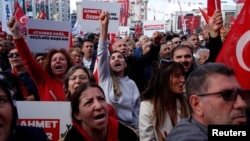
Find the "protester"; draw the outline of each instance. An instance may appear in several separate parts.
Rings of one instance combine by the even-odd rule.
[[[17,125],[18,118],[18,114],[16,104],[16,102],[13,90],[9,83],[6,81],[3,75],[0,75],[0,101],[1,99],[0,108],[0,140],[3,141],[46,141],[48,140],[46,135],[42,128],[34,127],[30,127]]]
[[[6,39],[7,40],[11,41],[12,43],[13,41],[13,35],[11,34],[7,34]]]
[[[127,65],[126,71],[125,71],[129,78],[133,80],[136,84],[140,92],[142,92],[145,88],[145,82],[143,78],[145,77],[144,72],[145,68],[151,65],[154,61],[158,59],[160,47],[160,42],[162,38],[162,33],[161,33],[157,31],[153,33],[152,38],[152,44],[150,45],[150,49],[147,54],[143,55],[140,57],[132,56],[128,56],[128,47],[126,43],[126,40],[122,39],[118,40],[117,41],[113,43],[112,50],[113,51],[118,51],[122,53],[125,57],[125,58]]]
[[[133,46],[129,45],[129,42],[128,45],[129,51],[128,56],[133,56],[134,54],[134,50]]]
[[[201,46],[201,40],[200,42],[198,34],[191,34],[188,39],[188,41],[192,44],[193,54],[193,55],[196,59],[197,55],[198,50],[203,48],[205,48]]]
[[[0,37],[0,71],[3,71],[10,68],[10,64],[9,64],[7,55],[8,53],[8,49],[6,47],[5,43],[5,39]]]
[[[43,101],[65,101],[66,99],[65,94],[63,88],[63,83],[64,77],[67,72],[67,71],[73,64],[73,63],[69,55],[68,55],[66,50],[62,48],[63,49],[55,50],[57,49],[52,49],[48,52],[47,59],[47,63],[45,69],[42,68],[36,61],[30,51],[20,31],[20,26],[18,22],[15,18],[16,17],[11,17],[7,24],[10,31],[12,32],[14,40],[15,45],[23,61],[28,72],[36,84],[37,87],[40,95],[40,100]]]
[[[140,140],[144,141],[148,141],[153,140],[160,141],[165,139],[167,135],[178,122],[182,118],[189,117],[189,106],[186,98],[184,94],[184,90],[185,76],[183,66],[179,63],[172,61],[162,59],[155,63],[154,68],[153,74],[149,82],[148,86],[142,94],[142,101],[140,106],[139,123],[139,130]]]
[[[109,17],[108,12],[102,12],[99,18],[101,26],[101,29],[97,51],[98,63],[97,67],[98,71],[98,80],[99,84],[105,92],[107,103],[111,104],[116,109],[118,116],[118,120],[123,123],[135,129],[138,129],[139,112],[140,98],[140,94],[138,89],[134,81],[129,78],[125,73],[125,69],[127,65],[125,61],[125,58],[121,52],[115,51],[110,53],[110,56],[109,51],[107,45],[107,33],[109,21]]]
[[[174,48],[179,45],[180,45],[182,41],[181,40],[179,36],[175,35],[172,39],[171,41],[175,44],[173,44]]]
[[[186,92],[188,100],[192,110],[192,113],[190,117],[183,119],[175,126],[167,137],[167,141],[208,141],[208,125],[242,125],[246,124],[247,120],[246,113],[247,105],[245,101],[249,100],[250,90],[242,90],[240,85],[237,80],[233,69],[223,64],[217,63],[207,63],[196,68],[189,76],[186,82]]]
[[[170,57],[172,61],[178,62],[182,64],[185,72],[186,77],[188,77],[189,74],[194,70],[196,66],[194,56],[193,58],[193,53],[192,48],[188,47],[190,46],[183,45],[179,45],[177,46],[172,50],[170,54],[172,56]]]
[[[94,83],[85,83],[80,85],[75,91],[72,96],[71,101],[71,108],[72,114],[71,114],[73,126],[70,129],[65,138],[65,141],[118,141],[116,140],[123,141],[136,141],[139,139],[134,132],[129,128],[125,126],[112,117],[108,116],[108,107],[105,96],[104,92],[101,87]]]
[[[99,36],[98,34],[94,33],[89,33],[86,39],[92,42],[94,46],[94,50],[96,50],[98,46]]]
[[[36,53],[35,56],[35,60],[44,68],[45,68],[46,62],[46,54],[44,53]]]
[[[78,86],[82,83],[93,82],[95,82],[95,79],[92,73],[88,68],[84,66],[77,65],[72,67],[68,70],[68,71],[65,76],[64,85],[64,90],[66,94],[67,100],[70,101],[70,98],[73,93]]]
[[[172,49],[171,49],[167,43],[172,42],[170,41],[169,41],[165,44],[161,44],[161,48],[159,53],[159,57],[163,59],[170,60],[170,54]]]
[[[207,62],[215,62],[216,59],[222,47],[222,42],[220,34],[220,29],[221,29],[223,25],[223,21],[222,12],[220,11],[215,11],[212,17],[210,18],[209,19],[208,28],[209,26],[209,41],[207,45],[207,47],[210,51],[210,54],[208,59]]]
[[[81,47],[80,44],[78,37],[74,37],[76,36],[72,37],[72,48],[80,48]]]
[[[23,101],[24,99],[23,93],[21,88],[21,84],[17,76],[11,73],[7,72],[3,72],[5,71],[1,72],[0,71],[0,75],[4,77],[1,78],[8,82],[13,90],[15,97],[16,100],[19,101]]]
[[[203,49],[200,49],[197,51],[196,64],[199,65],[205,64],[208,59],[210,54],[210,50],[205,48],[201,48]]]
[[[82,61],[83,56],[82,52],[80,48],[69,48],[68,51],[68,53],[71,57],[75,64],[75,65],[79,65],[82,66],[83,64],[83,59]]]
[[[40,101],[39,94],[37,87],[35,83],[32,79],[30,75],[27,71],[25,67],[24,63],[20,56],[19,51],[18,53],[17,48],[13,47],[9,50],[7,57],[8,55],[8,59],[11,66],[11,68],[4,71],[10,73],[16,76],[21,85],[20,84],[24,100],[29,101]]]
[[[80,84],[85,83],[91,82],[96,83],[95,77],[94,77],[92,73],[88,68],[84,66],[79,66],[77,65],[70,68],[65,76],[64,84],[64,88],[66,95],[66,100],[70,101],[71,99],[71,97],[75,90]],[[117,114],[112,105],[108,104],[109,114],[111,116],[115,118],[117,118]]]
[[[85,41],[84,39],[81,50],[83,54],[82,63],[83,61],[84,66],[85,66],[91,70],[92,73],[93,71],[95,66],[96,58],[96,51],[94,49],[94,43],[90,40],[86,39]]]

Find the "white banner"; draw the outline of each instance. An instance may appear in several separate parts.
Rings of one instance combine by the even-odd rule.
[[[12,15],[13,15],[13,13],[12,0],[2,0],[2,12],[4,12],[0,14],[2,14],[2,31],[4,31],[8,33],[8,34],[12,34],[11,33],[8,29],[7,27],[7,23]]]
[[[70,102],[54,102],[34,101],[17,101],[17,107],[19,119],[18,122],[19,125],[28,126],[39,127],[43,128],[47,135],[49,140],[52,141],[58,141],[62,134],[64,134],[67,129],[72,125],[71,114],[71,107]]]
[[[69,48],[70,36],[70,23],[68,22],[63,22],[46,20],[36,19],[29,19],[27,23],[27,42],[31,52],[42,52],[46,53],[51,49],[56,49],[65,48],[66,50]]]
[[[87,32],[100,32],[100,29],[99,16],[101,12],[101,11],[105,10],[109,12],[110,19],[109,22],[108,33],[118,33],[119,24],[120,10],[121,5],[119,3],[111,2],[103,2],[87,1],[83,1],[82,4],[82,18],[83,22],[81,24],[82,31]]]
[[[152,37],[152,36],[155,31],[164,32],[165,34],[165,21],[163,20],[153,20],[151,21],[143,21],[143,27],[144,35],[147,35],[148,37]]]

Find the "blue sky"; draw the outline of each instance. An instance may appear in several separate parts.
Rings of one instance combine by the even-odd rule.
[[[155,13],[156,17],[156,19],[168,19],[169,17],[165,15],[165,13],[169,14],[173,12],[174,11],[179,10],[178,0],[171,0],[171,3],[168,3],[168,0],[149,0],[148,7],[151,10],[149,11],[148,12],[148,20],[153,20],[154,16],[154,13]],[[197,3],[202,3],[205,8],[207,4],[207,0],[180,0],[181,6],[183,11],[191,11],[192,9],[196,9],[202,6]],[[76,9],[76,4],[74,4],[78,1],[83,1],[81,0],[70,0],[71,10],[71,11]],[[234,0],[221,0],[222,3],[223,1],[222,5],[234,5],[236,4],[232,1]],[[188,6],[188,3],[191,2],[191,7]],[[155,9],[155,12],[154,12],[153,13],[153,9]],[[227,3],[224,3],[225,2]]]

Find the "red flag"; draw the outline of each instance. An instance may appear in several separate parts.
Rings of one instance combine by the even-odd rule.
[[[73,38],[71,31],[70,33],[70,37],[69,48],[73,48],[73,42],[72,38]]]
[[[194,32],[194,22],[195,16],[192,16],[191,26],[190,30],[190,34],[193,34]]]
[[[141,27],[139,23],[136,23],[135,28],[135,35],[138,39],[141,33],[142,32]]]
[[[230,31],[226,39],[223,44],[223,46],[218,56],[217,57],[216,62],[221,62],[225,64],[234,68],[236,73],[236,77],[243,89],[250,89],[250,82],[249,84],[250,77],[250,55],[249,57],[250,51],[250,45],[249,41],[250,33],[250,26],[249,28],[250,22],[249,18],[250,16],[250,0],[246,1],[240,13],[235,21],[233,26]]]
[[[112,44],[116,41],[115,40],[116,34],[114,33],[109,33],[109,43]]]
[[[46,14],[44,9],[42,8],[37,18],[38,19],[46,19]]]
[[[214,13],[216,10],[221,10],[221,1],[219,0],[207,0],[207,12],[208,10],[207,14],[210,18]]]
[[[20,24],[25,25],[26,25],[28,17],[24,14],[20,5],[18,1],[15,1],[14,6],[14,10],[13,14],[19,22]]]
[[[221,10],[221,1],[219,0],[207,0],[207,13],[203,10],[200,8],[199,8],[201,13],[202,13],[204,20],[205,18],[206,23],[208,23],[209,19],[209,17],[213,17],[212,16],[216,10]]]
[[[124,26],[127,26],[127,22],[129,14],[128,11],[129,13],[129,0],[123,0],[124,14]]]
[[[244,3],[248,0],[234,0],[234,2],[238,4],[240,3]]]
[[[98,68],[97,70],[98,62],[98,57],[96,57],[95,64],[93,72],[93,74],[96,80],[97,85],[99,81],[98,76]]]
[[[199,8],[202,15],[206,22],[207,24],[209,22],[209,18],[206,12],[200,8]]]

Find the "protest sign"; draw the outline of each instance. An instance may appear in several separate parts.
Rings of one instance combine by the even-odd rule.
[[[109,12],[109,18],[110,16],[109,22],[108,33],[118,33],[120,13],[120,9],[121,5],[119,3],[103,2],[87,1],[83,1],[82,4],[82,18],[81,27],[82,31],[87,32],[100,32],[100,29],[99,16],[102,11],[105,10]]]
[[[67,49],[69,48],[70,28],[70,23],[68,22],[62,22],[46,20],[30,19],[29,19],[27,23],[27,43],[32,53],[33,52],[41,52],[46,53],[51,49],[58,49],[63,48]]]

